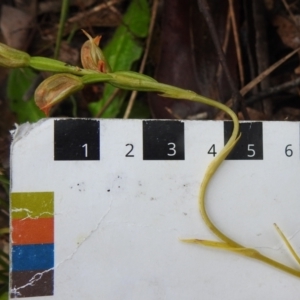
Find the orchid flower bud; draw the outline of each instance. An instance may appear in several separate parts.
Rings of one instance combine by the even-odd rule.
[[[8,46],[4,44],[0,43],[0,66],[8,68],[12,68],[25,67],[29,65],[30,57],[30,55],[25,52],[17,50]]]
[[[84,43],[81,49],[81,60],[82,64],[85,69],[89,69],[104,73],[111,72],[111,69],[103,53],[99,47],[100,39],[101,41],[101,36],[97,36],[93,39],[87,32],[82,29],[83,33],[87,36],[89,40]]]
[[[35,101],[37,106],[48,116],[51,107],[56,104],[60,102],[73,93],[82,89],[84,85],[81,78],[70,74],[57,74],[50,77],[43,81],[38,87],[35,92]]]

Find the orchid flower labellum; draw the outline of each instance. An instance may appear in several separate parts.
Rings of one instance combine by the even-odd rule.
[[[50,110],[52,106],[60,102],[70,95],[82,89],[84,85],[80,77],[65,73],[61,74],[56,74],[45,79],[38,87],[35,92],[35,101],[37,106],[48,116]]]

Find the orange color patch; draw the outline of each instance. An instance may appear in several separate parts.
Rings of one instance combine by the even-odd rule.
[[[12,245],[32,244],[54,243],[54,218],[43,218],[31,219],[12,219]]]

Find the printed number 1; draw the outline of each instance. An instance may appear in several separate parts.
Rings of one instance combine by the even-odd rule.
[[[85,151],[85,157],[88,157],[88,144],[84,144],[83,146],[82,144],[82,148],[86,148],[84,149]]]

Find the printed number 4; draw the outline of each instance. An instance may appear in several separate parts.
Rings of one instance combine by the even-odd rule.
[[[207,153],[210,154],[212,154],[215,158],[216,153],[217,155],[215,148],[215,144],[213,144],[210,148]]]

